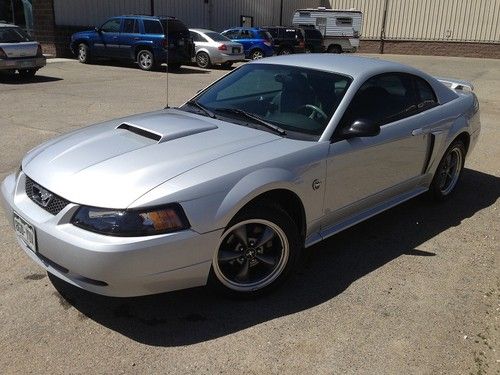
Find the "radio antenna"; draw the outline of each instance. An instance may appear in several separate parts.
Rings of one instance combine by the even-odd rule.
[[[170,17],[167,17],[166,22],[166,33],[165,38],[166,36],[167,57],[166,76],[166,107],[168,110],[169,106],[169,65],[168,60],[169,62],[170,37],[168,32],[169,18]]]

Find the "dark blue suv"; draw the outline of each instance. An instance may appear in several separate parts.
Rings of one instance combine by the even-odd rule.
[[[234,28],[223,31],[222,34],[233,41],[240,43],[243,45],[246,58],[254,60],[255,59],[272,56],[274,52],[273,47],[274,49],[273,39],[270,33],[264,29],[256,28],[248,28],[240,27],[238,28]]]
[[[194,55],[194,45],[188,29],[181,21],[173,17],[140,16],[136,15],[129,15],[110,18],[103,25],[92,30],[79,32],[72,35],[70,48],[82,63],[88,63],[93,57],[131,60],[136,62],[142,70],[151,70],[162,63],[166,62],[170,68],[178,68],[183,64],[190,64]]]

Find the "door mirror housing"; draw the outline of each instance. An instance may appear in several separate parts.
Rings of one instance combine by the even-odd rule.
[[[380,132],[380,126],[369,120],[363,119],[358,119],[352,122],[349,127],[345,127],[340,131],[339,136],[344,139],[347,139],[357,137],[370,137],[377,136]]]

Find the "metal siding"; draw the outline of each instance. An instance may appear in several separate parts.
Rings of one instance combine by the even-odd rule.
[[[385,35],[387,40],[415,40],[471,42],[485,42],[500,43],[500,0],[388,0],[388,6]],[[365,39],[379,39],[383,14],[384,0],[330,0],[331,7],[335,9],[345,9],[354,8],[362,11],[364,20],[362,36]]]
[[[91,25],[96,26],[100,25],[107,19],[114,16],[126,14],[150,14],[150,1],[148,0],[57,0],[53,0],[55,20],[56,25],[73,26]]]

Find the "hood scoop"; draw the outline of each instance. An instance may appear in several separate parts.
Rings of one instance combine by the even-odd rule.
[[[211,123],[194,119],[184,116],[173,114],[169,114],[169,116],[159,115],[136,119],[132,122],[124,122],[115,128],[117,129],[133,133],[139,136],[147,138],[155,141],[161,143],[211,130],[219,128]]]

